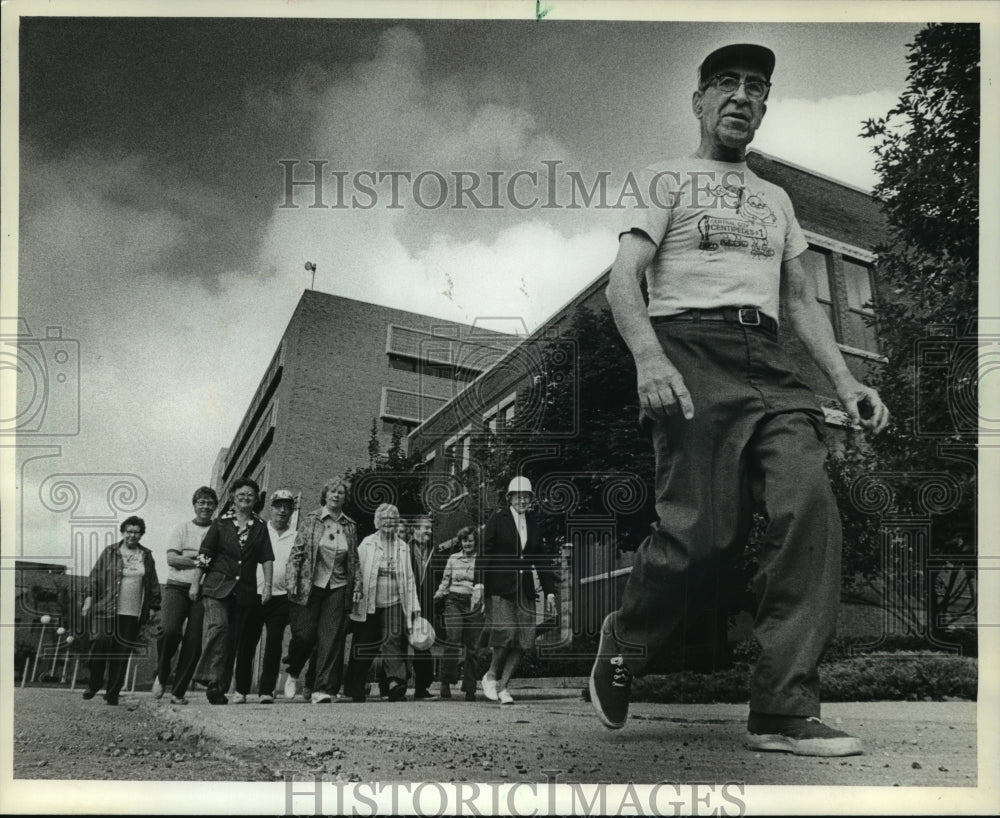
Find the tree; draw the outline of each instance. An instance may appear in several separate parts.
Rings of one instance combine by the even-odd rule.
[[[371,432],[368,444],[369,465],[347,470],[344,475],[351,485],[351,490],[345,511],[358,523],[360,536],[364,536],[374,531],[372,516],[380,503],[388,502],[396,506],[403,517],[426,512],[423,505],[424,487],[423,463],[419,458],[406,455],[403,450],[404,429],[400,426],[394,427],[388,451],[383,455],[378,434],[378,418],[373,418]]]
[[[891,427],[870,441],[870,455],[853,451],[867,469],[887,474],[892,494],[888,515],[934,515],[931,552],[954,561],[953,572],[946,568],[932,583],[932,618],[968,609],[974,582],[976,495],[975,449],[979,430],[977,379],[978,250],[980,81],[979,26],[967,24],[930,24],[919,32],[909,48],[907,85],[898,103],[882,118],[866,121],[861,135],[872,140],[880,180],[873,191],[888,222],[888,240],[877,248],[879,285],[873,300],[882,348],[889,361],[872,380],[894,411]],[[936,476],[949,490],[928,496],[927,485]]]

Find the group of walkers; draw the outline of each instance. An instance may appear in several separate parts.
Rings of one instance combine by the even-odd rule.
[[[152,695],[183,706],[193,681],[203,685],[210,704],[245,703],[251,694],[259,642],[264,638],[257,688],[259,704],[274,704],[283,661],[286,671],[282,695],[289,700],[301,695],[316,705],[341,700],[365,702],[373,676],[383,697],[391,701],[404,700],[412,677],[414,701],[435,698],[430,688],[434,681],[433,630],[424,617],[443,623],[438,677],[440,697],[450,699],[458,682],[467,701],[475,701],[480,670],[477,655],[481,644],[487,641],[493,657],[480,682],[486,699],[508,705],[514,699],[507,687],[524,651],[534,644],[536,612],[535,573],[544,591],[546,614],[555,615],[555,577],[550,557],[544,553],[538,523],[527,513],[533,497],[529,480],[516,476],[507,487],[508,507],[492,515],[485,525],[480,549],[476,527],[463,527],[447,544],[453,551],[440,571],[444,549],[432,545],[432,520],[428,514],[402,519],[396,506],[384,502],[374,513],[375,532],[358,542],[357,524],[344,511],[350,488],[345,479],[333,478],[320,489],[320,507],[301,516],[296,530],[289,526],[296,508],[296,495],[284,489],[271,493],[267,521],[257,515],[261,489],[246,477],[234,482],[226,508],[216,517],[220,499],[212,488],[199,487],[192,496],[193,517],[172,530],[167,545],[167,574],[162,595],[151,550],[140,544],[146,524],[137,516],[121,523],[122,540],[105,548],[90,574],[90,593],[82,606],[93,632],[89,681],[83,697],[90,700],[104,684],[106,703],[117,704],[130,651],[138,646],[139,630],[160,611],[157,672]],[[284,650],[286,626],[292,633]]]

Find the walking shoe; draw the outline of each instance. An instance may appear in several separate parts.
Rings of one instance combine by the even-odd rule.
[[[465,700],[468,702],[475,702],[476,698],[475,693],[468,690],[465,694]]]
[[[860,740],[842,731],[829,727],[816,717],[778,716],[751,712],[748,719],[746,741],[747,748],[756,750],[785,752],[806,756],[834,757],[863,754],[863,749]]]
[[[187,705],[188,701],[185,697],[181,696],[171,696],[171,704],[176,705]]]
[[[322,691],[317,691],[312,694],[311,699],[311,704],[324,704],[329,703],[333,700],[331,695]]]
[[[514,700],[512,696],[508,690],[504,689],[504,690],[499,691],[498,696],[499,703],[502,705],[507,705],[514,704]]]
[[[247,699],[246,695],[238,692],[234,694],[234,695],[232,700],[234,704],[242,704],[246,703]]]
[[[274,704],[274,695],[269,693],[259,694],[259,704]]]
[[[482,685],[484,694],[489,701],[498,701],[497,680],[489,678],[489,672],[487,672],[482,679]]]
[[[440,685],[440,697],[443,699],[451,699],[452,695],[450,687],[450,684],[446,682],[442,682]]]
[[[287,673],[284,688],[284,698],[289,700],[294,699],[296,694],[297,678]]]
[[[404,700],[405,698],[407,687],[405,683],[401,682],[397,682],[389,687],[387,697],[389,701],[396,702]]]
[[[119,699],[117,695],[113,696],[106,694],[103,697],[107,705],[117,706],[119,703]]]
[[[95,691],[89,689],[85,689],[82,694],[82,698],[85,700],[91,700],[95,695]]]
[[[433,700],[438,697],[431,693],[428,689],[424,688],[424,689],[415,690],[414,696],[414,700],[425,700],[423,701]]]
[[[206,689],[206,697],[211,705],[224,705],[228,704],[228,698],[215,686],[211,686]]]
[[[308,687],[303,687],[302,694],[303,700],[308,702],[312,700],[313,693],[312,689]]]
[[[604,619],[596,658],[590,674],[589,685],[590,698],[593,706],[603,724],[610,729],[621,729],[625,724],[628,716],[629,694],[632,678],[632,674],[625,662],[613,633],[613,629],[616,613],[612,612]]]
[[[152,694],[155,699],[160,699],[164,694],[164,688],[160,681],[158,677],[154,677],[152,688]]]

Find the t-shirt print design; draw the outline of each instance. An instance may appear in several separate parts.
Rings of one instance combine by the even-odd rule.
[[[732,210],[736,218],[704,214],[697,223],[701,239],[698,250],[710,252],[721,252],[725,247],[748,253],[751,258],[762,260],[775,256],[775,250],[768,244],[768,227],[777,226],[777,218],[762,194],[749,192],[747,187],[717,184],[714,188],[709,188],[705,191],[715,197],[717,207]]]

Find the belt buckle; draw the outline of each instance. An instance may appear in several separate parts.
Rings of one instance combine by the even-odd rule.
[[[747,326],[761,326],[761,319],[759,311],[755,308],[744,307],[738,309],[738,320],[740,324]],[[751,316],[752,320],[745,318],[745,314]]]

